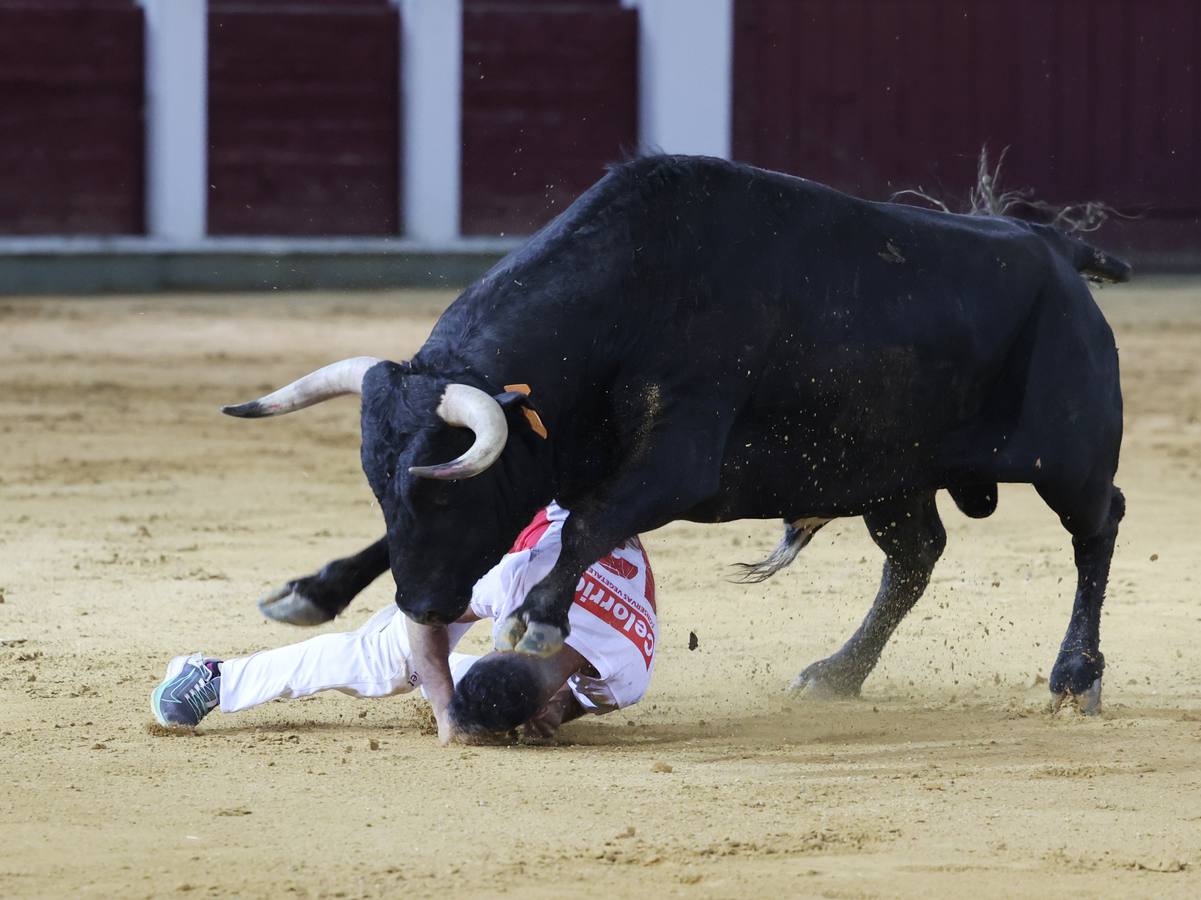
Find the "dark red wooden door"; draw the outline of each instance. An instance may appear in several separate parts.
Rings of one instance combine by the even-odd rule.
[[[390,235],[399,232],[399,27],[397,10],[382,0],[352,0],[342,3],[212,0],[209,23],[209,233],[216,235]]]
[[[802,175],[872,198],[885,198],[899,189],[919,187],[948,199],[960,199],[974,178],[976,157],[983,144],[996,153],[1009,146],[1005,179],[1010,187],[1027,187],[1051,202],[1099,199],[1146,216],[1148,224],[1180,226],[1152,231],[1201,246],[1195,227],[1201,208],[1201,4],[1186,0],[736,0],[733,141],[734,157]]]
[[[637,142],[637,14],[613,0],[583,0],[549,3],[466,0],[464,11],[461,224],[464,234],[527,234],[536,230],[603,174],[605,165],[634,150]]]
[[[0,0],[0,234],[136,234],[144,231],[143,187],[143,12],[130,0],[97,0],[90,2],[55,0]]]

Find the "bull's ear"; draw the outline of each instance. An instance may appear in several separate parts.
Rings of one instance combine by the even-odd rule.
[[[533,408],[527,395],[518,391],[514,391],[510,390],[494,395],[494,399],[506,410],[515,407]]]
[[[496,401],[504,410],[515,409],[520,409],[524,416],[530,428],[544,440],[548,438],[548,433],[538,413],[529,398],[529,389],[523,385],[507,386],[516,388],[493,396]]]

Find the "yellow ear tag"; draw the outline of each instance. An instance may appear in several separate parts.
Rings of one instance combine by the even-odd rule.
[[[522,411],[531,429],[544,440],[548,438],[548,432],[544,424],[537,413],[533,409],[523,406]],[[531,394],[531,387],[527,384],[522,383],[520,384],[513,384],[504,386],[505,391],[517,392],[527,396]]]

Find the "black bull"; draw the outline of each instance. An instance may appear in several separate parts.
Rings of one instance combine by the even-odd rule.
[[[998,482],[1031,483],[1071,535],[1079,577],[1070,623],[1050,679],[1051,691],[1097,709],[1104,661],[1099,649],[1099,618],[1123,500],[1113,483],[1122,434],[1122,403],[1114,338],[1081,275],[1120,282],[1130,274],[1128,265],[1052,228],[996,217],[970,217],[857,199],[802,179],[709,158],[647,157],[614,168],[551,223],[470,287],[444,312],[421,350],[408,363],[361,361],[352,384],[323,394],[362,392],[362,464],[386,518],[386,539],[269,595],[263,608],[278,618],[305,623],[330,619],[390,564],[399,607],[419,622],[449,623],[465,610],[472,584],[498,559],[537,509],[554,497],[571,510],[558,563],[507,623],[507,644],[522,652],[548,653],[562,641],[575,585],[587,566],[625,538],[678,519],[705,522],[784,517],[786,537],[771,558],[744,573],[759,579],[787,564],[815,531],[833,517],[862,516],[886,558],[881,587],[866,620],[840,651],[804,670],[797,685],[839,693],[857,693],[896,626],[921,595],[946,541],[934,494],[945,487],[966,514],[983,518],[995,509]],[[454,464],[428,465],[475,446],[466,422],[445,412],[452,385],[466,385],[503,412],[500,456],[472,478]],[[249,417],[277,412],[265,399],[227,411]],[[529,385],[528,398],[508,387]]]

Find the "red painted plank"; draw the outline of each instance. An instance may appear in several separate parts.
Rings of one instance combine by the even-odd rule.
[[[778,41],[794,33],[789,19],[789,7],[776,0],[765,0],[761,5],[737,4],[734,8],[734,83],[740,86],[741,101],[731,111],[731,146],[736,157],[760,159],[768,166],[781,154],[786,160],[796,139],[794,105],[790,102],[801,76],[793,77],[789,71],[790,59],[801,59],[803,54],[786,54],[779,52]],[[764,122],[770,119],[774,125],[768,142],[763,140]],[[763,14],[763,5],[771,5],[770,14]]]
[[[742,155],[742,146],[740,142],[758,117],[759,103],[759,92],[755,89],[758,83],[760,58],[743,52],[739,49],[747,39],[742,36],[747,29],[754,30],[754,19],[745,14],[746,7],[734,6],[732,24],[732,82],[748,85],[740,104],[731,106],[731,142],[732,154],[737,158]]]
[[[209,229],[211,234],[348,235],[387,235],[399,232],[399,25],[395,8],[357,4],[328,11],[300,7],[268,11],[227,8],[210,14],[209,179]]]
[[[760,82],[757,87],[759,106],[755,138],[760,156],[782,166],[790,158],[806,160],[812,155],[807,136],[814,132],[812,118],[823,115],[821,103],[816,99],[827,91],[828,71],[828,50],[824,42],[812,39],[824,29],[815,19],[813,4],[803,1],[797,4],[776,3],[781,9],[778,29],[774,27],[771,18],[759,23],[756,27],[770,29],[771,43],[766,53],[752,52],[747,56],[759,58]],[[775,97],[777,86],[786,78],[788,86],[779,98]],[[781,134],[774,134],[778,122],[787,129]]]
[[[142,13],[131,4],[28,6],[0,5],[0,234],[135,234],[143,231],[143,134]]]
[[[353,7],[370,7],[381,9],[389,6],[389,0],[209,0],[209,12],[293,12],[303,8],[311,11],[334,12]]]
[[[65,9],[92,10],[103,8],[120,8],[131,10],[137,7],[136,0],[0,0],[0,9],[57,10]]]
[[[1021,144],[1033,130],[1035,142],[1051,140],[1038,132],[1052,119],[1045,82],[1048,74],[1038,63],[1023,76],[1035,82],[1033,128],[1023,123],[1014,83],[1022,63],[1021,56],[991,51],[1020,41],[1022,29],[1038,21],[1038,9],[1027,10],[1034,18],[1015,16],[1011,8],[990,0],[968,7],[952,0],[858,0],[836,3],[812,0],[805,5],[815,22],[824,14],[819,40],[808,42],[800,33],[781,43],[803,61],[793,66],[792,85],[759,84],[755,103],[766,111],[758,117],[768,129],[773,118],[784,122],[796,107],[808,107],[806,147],[775,163],[871,196],[884,196],[901,187],[915,184],[960,197],[974,178],[976,153],[986,143],[995,158],[1006,145],[1014,145],[1007,162],[1021,166]],[[767,156],[767,147],[790,149],[787,132],[750,141],[743,132],[750,120],[737,114],[744,87],[736,81],[736,149]],[[749,47],[753,34],[740,28],[735,51],[748,59],[781,54],[779,46]],[[771,7],[741,0],[740,17],[762,17]],[[825,67],[808,62],[821,58],[821,48],[830,47]],[[781,109],[773,115],[768,111],[772,95]],[[1040,58],[1052,59],[1049,43]]]
[[[528,12],[530,8],[536,8],[542,10],[557,6],[574,10],[591,7],[606,7],[610,9],[619,8],[622,0],[465,0],[464,5],[465,10],[474,11],[502,11],[518,10],[522,12]]]
[[[959,148],[960,158],[955,161],[953,170],[948,166],[947,175],[960,191],[968,186],[975,173],[978,152],[986,146],[995,166],[1004,152],[1003,186],[1039,188],[1039,174],[1031,163],[1034,140],[1029,132],[1039,127],[1031,118],[1025,115],[1021,87],[1022,67],[1027,64],[1023,56],[1007,51],[995,52],[1013,39],[1014,21],[1021,15],[1006,3],[984,2],[975,7],[972,65],[976,85],[972,93],[957,93],[959,101],[971,110],[977,125],[971,140]],[[967,115],[963,105],[957,105],[948,115],[959,117]],[[1017,28],[1025,27],[1025,19],[1020,20]]]
[[[948,0],[941,0],[936,4],[921,3],[927,17],[926,46],[917,34],[910,53],[925,60],[926,78],[923,91],[938,99],[930,106],[936,114],[921,124],[911,138],[915,145],[926,135],[922,157],[915,168],[930,186],[957,200],[961,200],[964,183],[973,177],[980,148],[986,144],[998,152],[1008,140],[1005,134],[993,135],[986,118],[995,98],[982,94],[981,69],[999,64],[995,54],[989,52],[990,42],[981,45],[978,24],[981,8],[991,4],[963,4]]]
[[[1178,240],[1201,218],[1201,3],[1185,0],[947,0],[736,0],[733,147],[736,158],[802,174],[866,196],[881,197],[904,185],[919,184],[938,195],[959,202],[974,180],[976,153],[986,143],[994,160],[1008,146],[1003,186],[1032,188],[1039,197],[1054,202],[1096,199],[1148,208],[1152,219],[1181,222],[1181,228],[1144,227],[1149,240]],[[1113,229],[1125,240],[1138,232],[1138,223]]]
[[[1093,79],[1097,99],[1094,114],[1089,122],[1086,137],[1094,146],[1105,146],[1106,152],[1096,154],[1096,175],[1098,183],[1108,186],[1106,197],[1111,203],[1122,204],[1132,201],[1133,165],[1130,130],[1118,124],[1129,120],[1131,94],[1128,88],[1132,50],[1131,32],[1128,21],[1131,5],[1130,0],[1096,0],[1096,9],[1091,25],[1090,43],[1094,57]]]
[[[808,13],[810,17],[808,23],[798,23],[794,18],[792,26],[806,29],[796,39],[803,40],[805,56],[812,55],[813,64],[808,73],[811,79],[810,86],[799,85],[791,100],[795,109],[805,111],[798,122],[803,159],[809,164],[804,175],[820,180],[830,180],[835,176],[834,163],[840,152],[829,138],[833,130],[837,98],[834,86],[835,57],[843,50],[830,38],[834,28],[834,7],[825,0],[809,3]],[[787,38],[780,43],[782,52],[787,52],[791,41]],[[769,97],[773,86],[764,85]],[[780,167],[787,167],[787,160],[780,160]],[[762,136],[767,142],[771,139],[769,133]]]
[[[613,4],[555,3],[531,9],[508,3],[469,3],[464,14],[461,226],[464,234],[531,233],[563,209],[574,197],[603,174],[604,165],[634,150],[637,140],[637,14]]]
[[[1164,211],[1176,211],[1201,205],[1201,179],[1197,172],[1197,160],[1201,154],[1194,125],[1201,98],[1197,91],[1196,69],[1201,46],[1197,32],[1195,4],[1185,0],[1163,0],[1157,6],[1157,15],[1140,17],[1136,30],[1137,51],[1134,55],[1133,80],[1141,96],[1156,97],[1156,102],[1139,104],[1132,114],[1136,158],[1154,163],[1147,167],[1143,181],[1144,201]]]
[[[866,91],[860,77],[862,73],[862,59],[852,50],[863,27],[862,0],[845,0],[832,10],[828,38],[831,50],[828,60],[828,131],[826,138],[831,146],[831,161],[838,180],[844,180],[853,172],[865,170],[865,126],[872,114],[879,110],[870,91]]]

